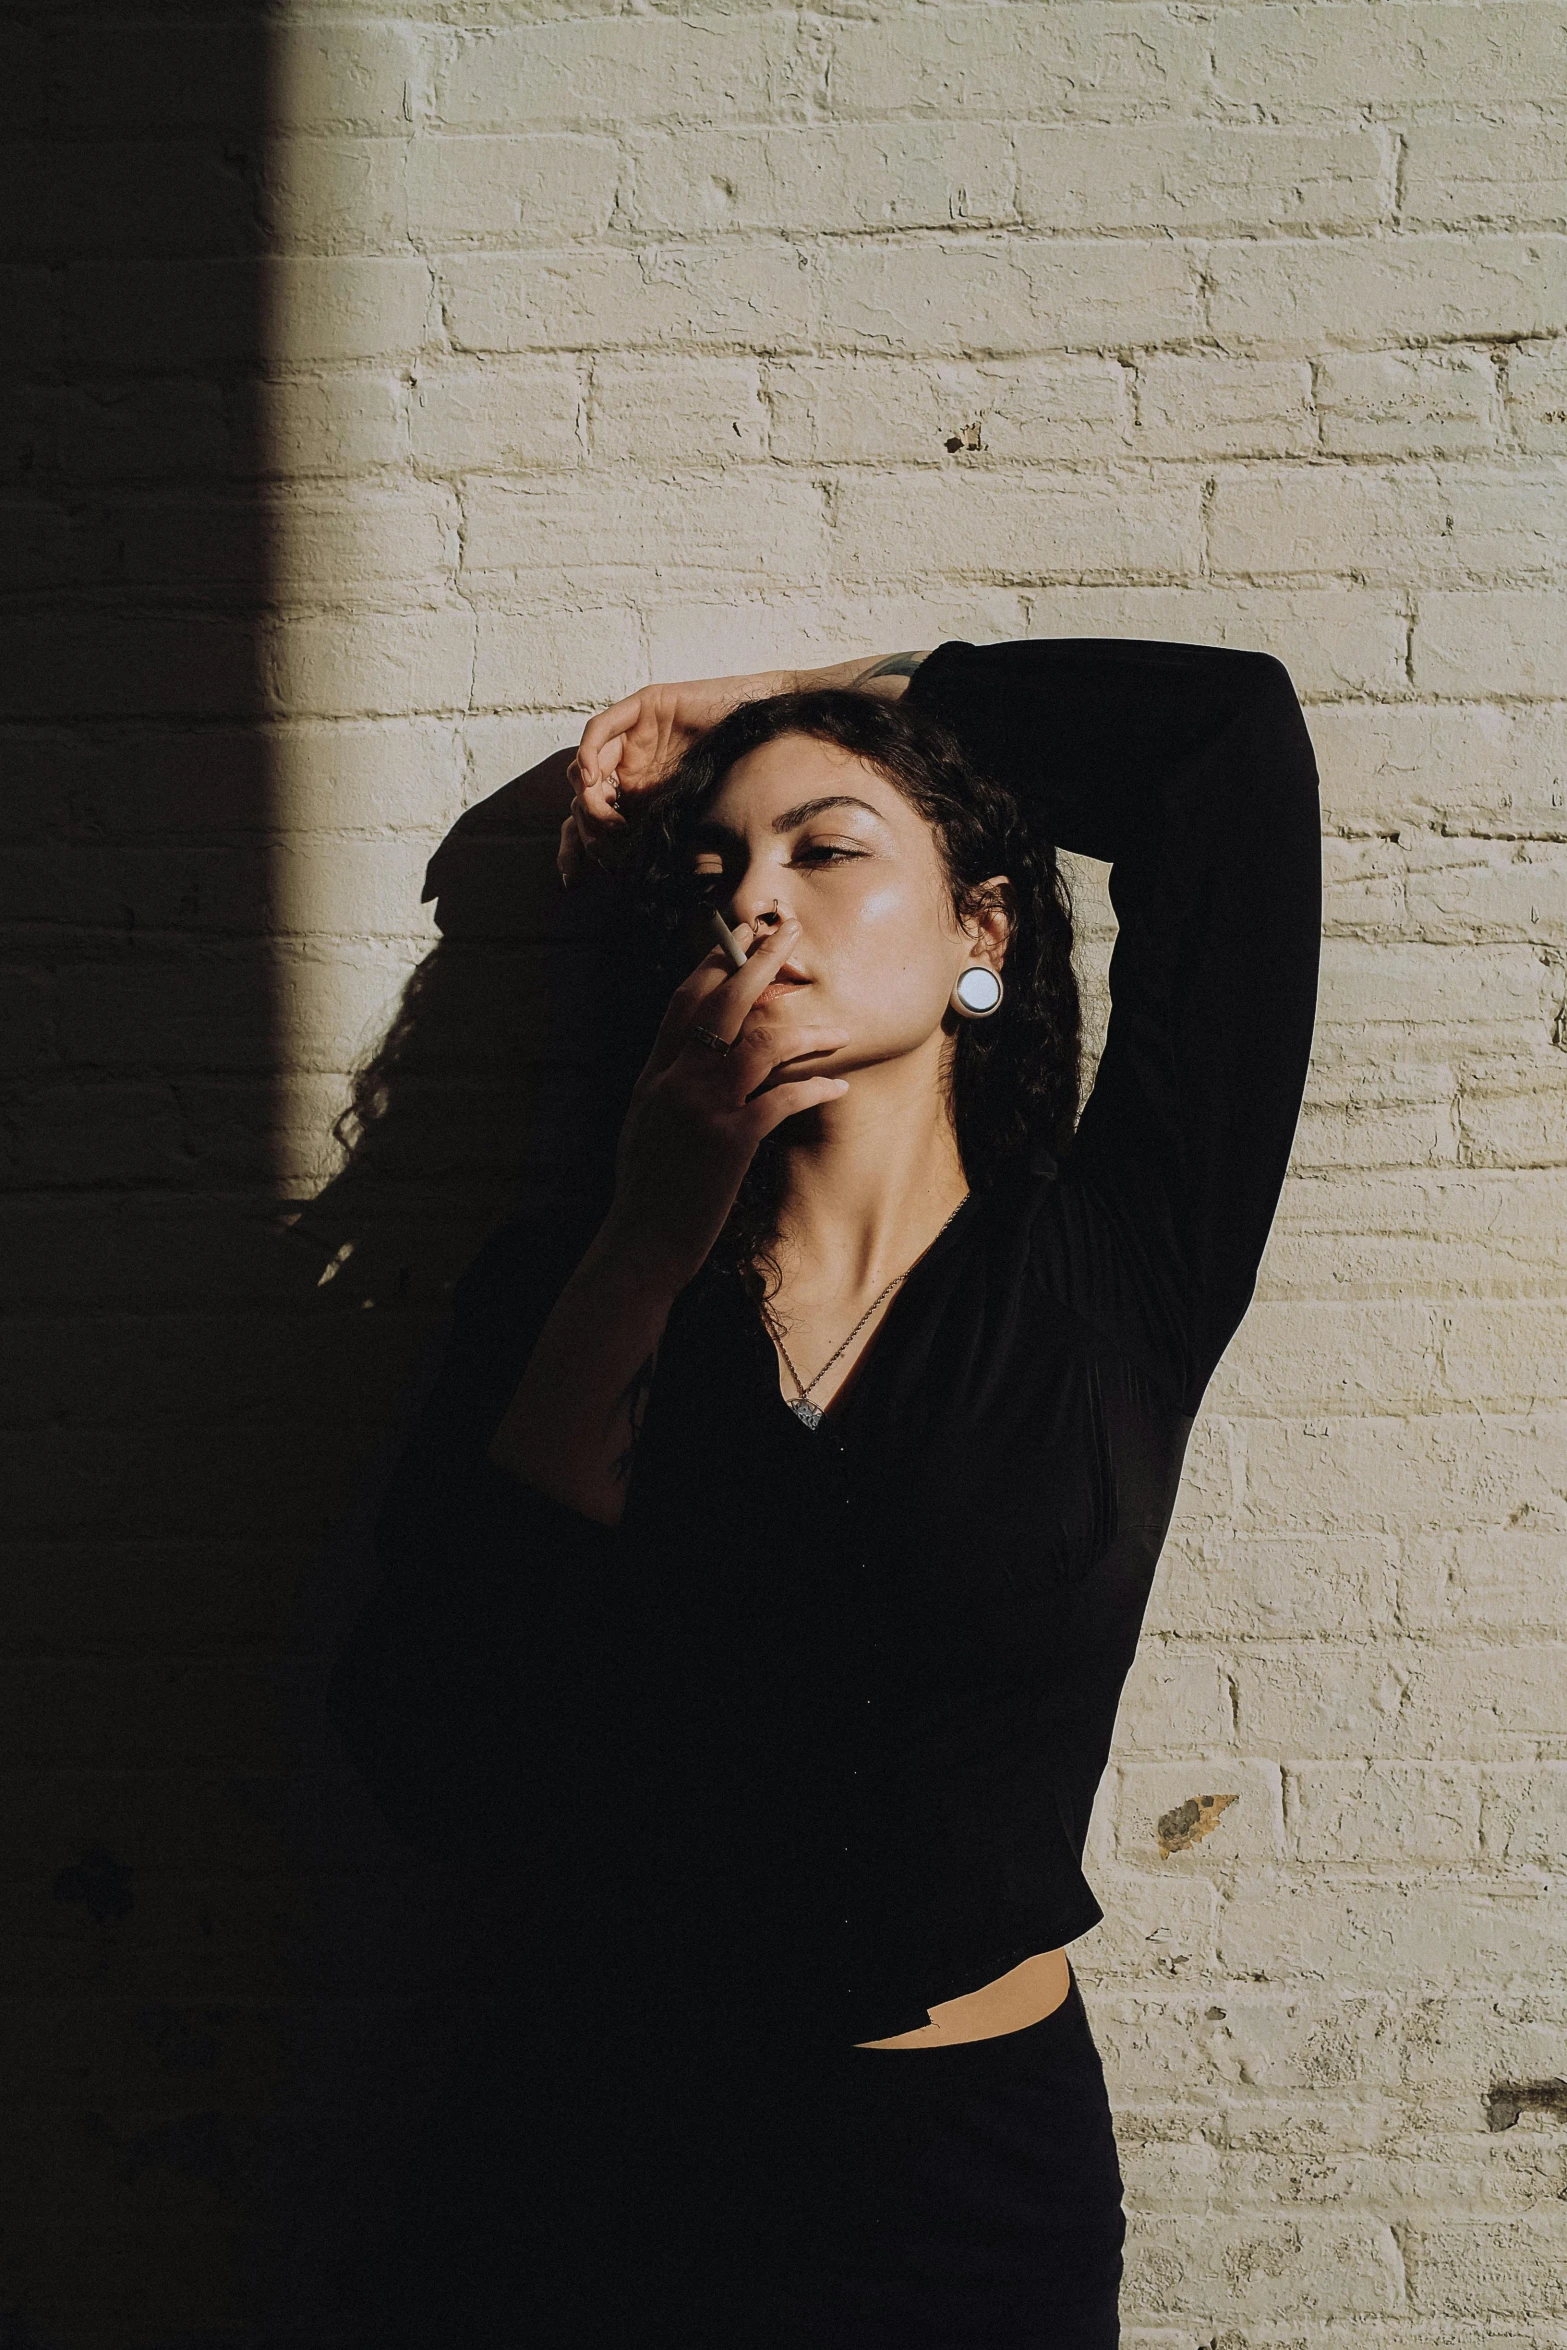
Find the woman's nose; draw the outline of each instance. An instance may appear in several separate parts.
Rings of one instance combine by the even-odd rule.
[[[729,919],[734,926],[742,922],[753,923],[763,935],[787,918],[787,910],[782,908],[776,895],[761,885],[744,879],[736,890],[730,906]]]

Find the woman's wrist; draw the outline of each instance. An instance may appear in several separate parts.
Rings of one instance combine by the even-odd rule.
[[[655,1239],[651,1239],[639,1218],[618,1218],[613,1207],[591,1242],[572,1279],[571,1287],[642,1314],[668,1309],[693,1275],[676,1267]]]
[[[793,690],[807,691],[834,687],[868,691],[887,699],[897,699],[906,691],[909,679],[927,655],[926,651],[915,651],[861,656],[817,669],[795,672]]]
[[[487,1452],[491,1464],[550,1498],[606,1525],[618,1524],[623,1506],[625,1479],[660,1339],[680,1285],[645,1255],[617,1247],[615,1234],[602,1228],[551,1310]]]

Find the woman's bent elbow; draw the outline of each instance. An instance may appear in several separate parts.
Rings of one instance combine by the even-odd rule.
[[[532,1491],[601,1525],[618,1528],[623,1517],[625,1497],[624,1481],[612,1466],[607,1472],[596,1463],[583,1469],[567,1459],[547,1459],[540,1448],[528,1442],[526,1430],[502,1423],[485,1454],[490,1465]]]

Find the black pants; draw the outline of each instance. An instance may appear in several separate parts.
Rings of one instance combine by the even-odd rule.
[[[913,2050],[737,2047],[562,2048],[541,2027],[475,2054],[428,2133],[404,2214],[385,2350],[428,2350],[449,2338],[472,2350],[966,2350],[1115,2350],[1124,2225],[1119,2168],[1101,2066],[1075,1982],[1064,2005],[1035,2025],[987,2040]]]

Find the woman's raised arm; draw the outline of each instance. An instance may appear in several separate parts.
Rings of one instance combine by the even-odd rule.
[[[1167,1328],[1162,1353],[1176,1355],[1185,1408],[1192,1411],[1249,1302],[1283,1179],[1304,1089],[1313,1031],[1321,922],[1320,827],[1316,765],[1299,702],[1283,665],[1264,654],[1142,640],[1043,639],[980,646],[950,641],[921,663],[908,698],[951,726],[978,762],[1016,792],[1044,836],[1058,847],[1107,861],[1119,932],[1110,967],[1111,1021],[1096,1081],[1079,1126],[1072,1167],[1115,1215],[1128,1257],[1141,1258]]]

